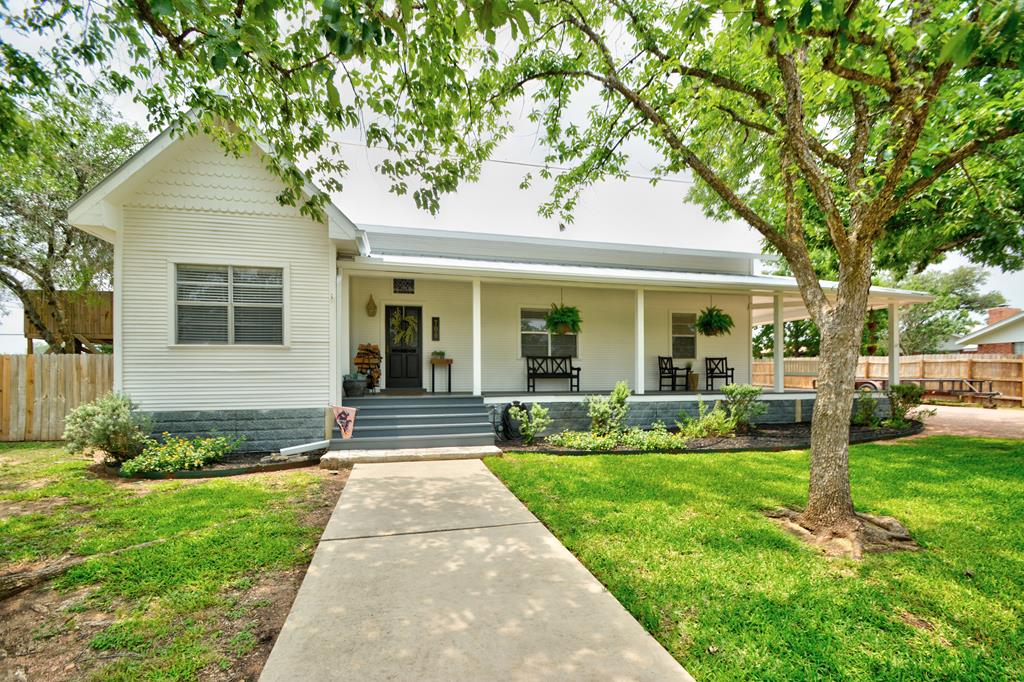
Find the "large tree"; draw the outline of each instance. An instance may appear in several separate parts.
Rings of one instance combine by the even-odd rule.
[[[542,20],[532,39],[479,76],[493,106],[503,108],[519,97],[530,97],[556,162],[575,166],[557,177],[551,209],[568,219],[580,188],[626,169],[625,141],[640,137],[664,158],[655,175],[687,170],[700,180],[692,194],[715,217],[741,217],[784,257],[799,284],[804,303],[821,333],[821,362],[813,421],[809,498],[798,522],[815,533],[859,538],[866,520],[855,513],[850,489],[847,446],[854,376],[876,252],[908,230],[924,235],[943,231],[943,222],[909,225],[895,219],[957,188],[969,196],[972,167],[1021,162],[1000,160],[1006,146],[1024,127],[1024,74],[1020,71],[1019,8],[1015,3],[966,4],[938,1],[909,3],[804,1],[767,3],[760,0],[672,4],[636,0],[593,1],[559,0],[542,5]],[[834,296],[820,286],[817,267],[833,262],[839,285]],[[1003,261],[1013,265],[1024,247],[1019,220]],[[971,238],[946,245],[934,237],[926,242],[935,253],[957,246],[972,255]],[[573,107],[596,88],[601,100],[579,118]],[[1019,201],[1021,186],[999,187]],[[992,173],[992,180],[1009,179],[1013,173]]]
[[[67,221],[67,211],[72,202],[131,155],[142,142],[143,133],[133,126],[114,120],[108,111],[94,100],[62,100],[56,108],[51,102],[27,114],[22,133],[28,143],[25,149],[0,153],[0,288],[20,301],[29,320],[40,330],[51,352],[73,352],[76,346],[60,291],[88,292],[109,283],[111,250],[107,243],[71,227]]]
[[[900,349],[906,354],[938,353],[944,350],[943,343],[964,335],[977,325],[979,317],[988,309],[1006,303],[1004,296],[999,292],[982,290],[989,276],[983,268],[964,266],[948,271],[931,270],[909,276],[896,282],[896,286],[928,292],[934,295],[935,299],[929,303],[913,306],[900,317]]]

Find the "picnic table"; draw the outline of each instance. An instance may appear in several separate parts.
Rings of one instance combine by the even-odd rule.
[[[919,385],[924,391],[959,396],[972,396],[984,398],[986,406],[995,407],[994,398],[1002,393],[993,390],[993,380],[981,379],[949,378],[901,378],[899,383],[910,383]],[[927,383],[938,384],[938,388],[928,388]]]

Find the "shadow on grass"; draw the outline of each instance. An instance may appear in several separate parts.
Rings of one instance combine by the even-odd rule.
[[[514,455],[487,463],[620,600],[697,678],[798,679],[829,677],[848,679],[925,678],[963,679],[1024,677],[1024,539],[1024,442],[939,437],[851,447],[851,475],[857,508],[900,518],[927,551],[868,556],[862,563],[828,560],[767,522],[761,510],[805,504],[808,461],[807,452],[573,457]]]

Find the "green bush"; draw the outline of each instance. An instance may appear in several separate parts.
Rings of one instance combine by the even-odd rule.
[[[529,412],[517,405],[513,406],[509,409],[509,414],[516,422],[525,444],[530,445],[534,443],[537,437],[554,422],[549,416],[549,410],[539,403],[533,403]]]
[[[725,386],[722,390],[726,397],[726,411],[735,424],[738,432],[745,433],[749,432],[753,419],[764,414],[767,410],[767,404],[758,400],[762,392],[762,387],[747,384],[733,384]]]
[[[133,475],[141,473],[159,472],[170,473],[178,471],[199,469],[208,464],[218,461],[236,449],[245,438],[213,437],[198,437],[191,439],[173,436],[163,433],[163,442],[151,441],[141,454],[123,464],[120,470],[126,474]]]
[[[859,426],[874,426],[878,424],[878,419],[876,415],[878,401],[873,395],[872,390],[868,387],[864,387],[858,391],[858,396],[855,403],[852,419],[853,424]]]
[[[566,430],[552,435],[546,438],[546,442],[557,447],[588,451],[606,451],[614,449],[618,443],[618,434],[612,434],[600,436],[588,431],[570,431]]]
[[[547,443],[555,446],[584,451],[611,451],[617,447],[646,452],[671,451],[683,449],[687,439],[680,434],[669,432],[663,422],[656,421],[649,430],[636,427],[605,435],[598,435],[591,432],[563,431],[547,438]]]
[[[690,417],[684,413],[680,413],[680,420],[676,423],[683,437],[687,439],[730,436],[736,432],[736,422],[722,407],[720,403],[716,402],[713,408],[709,410],[703,400],[699,400],[698,417]]]
[[[682,434],[668,432],[664,423],[656,420],[650,429],[630,428],[620,434],[619,445],[627,449],[649,452],[681,450],[686,444],[686,439]]]
[[[921,404],[924,391],[919,384],[896,384],[889,386],[886,392],[890,405],[890,419],[885,421],[885,425],[895,428],[899,428],[907,425],[911,420],[935,411],[921,410],[916,410]]]
[[[73,410],[66,418],[64,438],[67,452],[78,454],[93,450],[104,451],[109,461],[122,462],[137,456],[146,448],[152,428],[152,420],[137,412],[137,406],[127,395],[112,392],[92,402],[83,404]]]
[[[620,432],[624,421],[630,409],[627,401],[630,394],[630,390],[626,382],[620,381],[615,386],[608,397],[600,396],[588,396],[585,400],[591,422],[591,432],[598,436],[606,436]]]

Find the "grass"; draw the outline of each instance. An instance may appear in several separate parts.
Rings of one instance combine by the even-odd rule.
[[[66,455],[57,444],[0,444],[0,504],[22,508],[0,518],[0,572],[69,555],[91,556],[160,539],[166,541],[108,557],[98,557],[76,566],[52,583],[52,587],[69,594],[81,593],[83,598],[52,619],[58,626],[77,611],[98,610],[113,614],[114,622],[91,637],[89,644],[95,652],[120,652],[114,663],[93,672],[95,679],[193,679],[209,664],[231,669],[231,659],[251,651],[254,637],[245,624],[250,612],[237,598],[261,573],[296,568],[308,562],[320,529],[302,524],[302,513],[316,504],[323,480],[310,472],[292,472],[270,476],[202,481],[123,482],[98,477],[88,470],[88,461]],[[224,622],[240,622],[239,633],[221,633]],[[60,633],[55,631],[39,630],[43,638]]]
[[[925,551],[871,555],[861,562],[827,559],[766,520],[762,510],[805,503],[808,465],[807,452],[567,457],[520,453],[487,460],[489,466],[629,610],[697,679],[988,679],[1024,679],[1024,441],[932,437],[885,444],[862,445],[851,448],[851,474],[855,501],[861,510],[895,516],[907,525]]]

